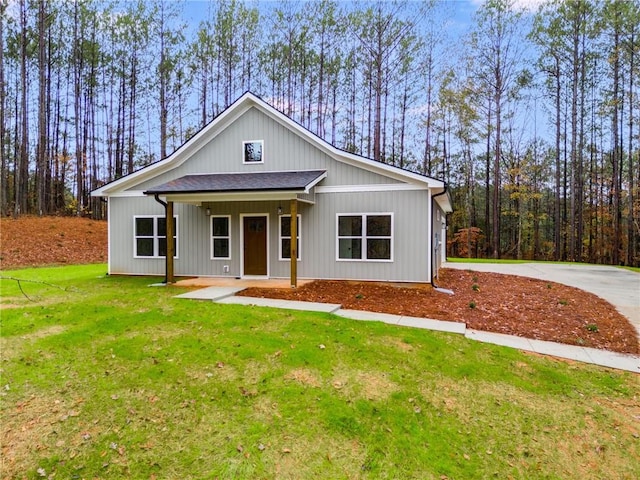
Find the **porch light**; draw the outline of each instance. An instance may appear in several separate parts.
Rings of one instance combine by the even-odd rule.
[[[211,210],[208,206],[205,211],[207,216],[210,216],[211,212]]]
[[[278,215],[282,215],[283,211],[281,206],[279,205],[277,209],[277,211]]]

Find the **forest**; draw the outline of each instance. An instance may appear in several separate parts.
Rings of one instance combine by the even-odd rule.
[[[640,266],[640,4],[637,0],[488,0],[484,2],[412,1],[337,1],[331,0],[266,2],[233,0],[207,1],[0,0],[0,215],[77,215],[105,218],[105,202],[90,196],[91,190],[166,157],[247,91],[252,91],[308,129],[340,149],[446,181],[455,209],[448,219],[448,253],[452,256],[573,261]],[[474,7],[469,23],[460,25],[460,9]]]

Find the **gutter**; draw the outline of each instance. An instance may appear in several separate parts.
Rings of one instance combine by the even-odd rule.
[[[168,270],[168,263],[170,260],[168,255],[165,255],[165,271],[164,284],[168,286],[168,278],[167,274]],[[163,206],[165,210],[165,216],[166,218],[167,210],[167,203],[163,201],[159,198],[159,194],[154,194],[154,196],[155,200]]]

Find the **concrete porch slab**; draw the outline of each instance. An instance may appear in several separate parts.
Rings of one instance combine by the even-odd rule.
[[[206,300],[216,301],[231,296],[245,288],[243,287],[221,287],[211,286],[213,287],[204,288],[178,295],[174,298]]]
[[[238,288],[238,291],[244,289],[252,287],[265,288],[278,288],[291,289],[290,279],[286,278],[246,278],[224,277],[196,277],[178,281],[173,285],[183,287],[221,287]],[[298,279],[298,288],[313,281],[310,279]]]

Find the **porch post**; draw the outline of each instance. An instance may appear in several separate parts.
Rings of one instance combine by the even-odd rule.
[[[290,272],[291,288],[297,288],[297,236],[298,238],[297,229],[297,199],[292,199],[290,203],[290,221],[291,237],[290,260]]]
[[[174,205],[172,201],[167,201],[165,212],[166,212],[166,284],[174,283],[174,253],[175,249],[174,240],[174,234],[173,209]]]

